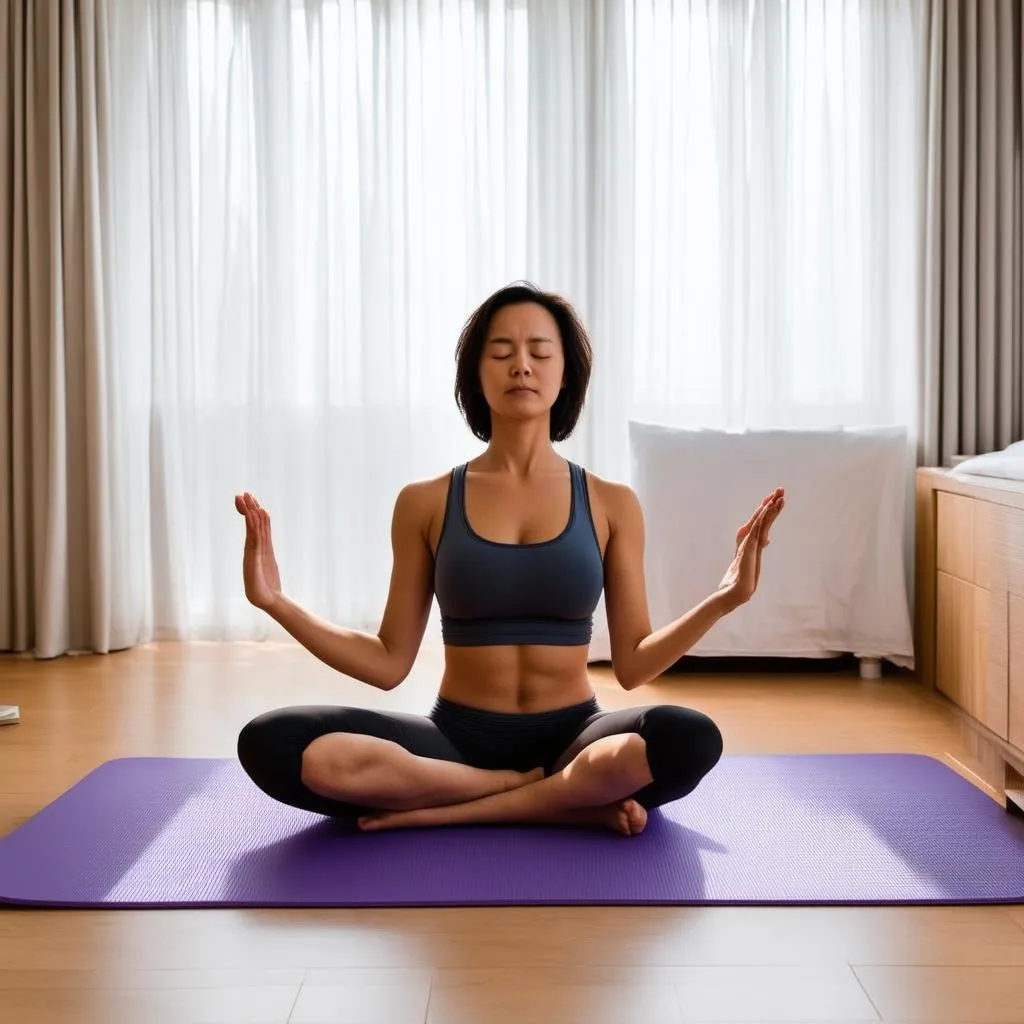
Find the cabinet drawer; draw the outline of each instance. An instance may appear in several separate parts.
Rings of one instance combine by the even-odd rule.
[[[936,600],[936,685],[939,690],[1001,738],[1006,739],[1008,730],[1008,648],[1006,594],[990,592],[941,571],[937,577]]]
[[[1001,557],[999,561],[1007,589],[1019,595],[1024,594],[1024,510],[1010,507],[1003,507],[999,509],[1001,544]]]
[[[1003,563],[1000,553],[1004,545],[1003,536],[1005,528],[1004,513],[1012,511],[979,499],[940,491],[937,495],[936,524],[936,563],[938,570],[963,581],[987,589],[1002,583],[1004,578],[1000,568]],[[1024,519],[1022,519],[1022,566],[1024,570]]]
[[[1009,626],[1010,632],[1009,653],[1008,736],[1008,742],[1020,749],[1024,749],[1024,596],[1010,592],[1009,597]]]

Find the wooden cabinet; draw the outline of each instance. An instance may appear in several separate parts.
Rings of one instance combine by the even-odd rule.
[[[1024,597],[1011,592],[1008,604],[1008,615],[1010,639],[1009,648],[1009,678],[1008,741],[1015,748],[1024,750]]]
[[[1001,655],[998,597],[983,588],[939,570],[936,588],[936,687],[943,693],[1001,738],[1007,739],[1008,698],[1007,657]]]
[[[1024,764],[1024,484],[1005,481],[966,481],[935,469],[919,469],[917,479],[916,609],[915,640],[919,677],[954,702],[978,728],[978,734],[1012,766]]]

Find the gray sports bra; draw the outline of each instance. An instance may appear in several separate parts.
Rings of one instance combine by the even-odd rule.
[[[434,589],[442,615],[442,636],[447,646],[524,645],[529,644],[566,646],[590,644],[593,615],[603,587],[604,572],[583,469],[570,462],[571,502],[568,522],[561,534],[551,540],[529,544],[514,544],[491,541],[477,535],[469,524],[465,509],[466,463],[455,469],[450,480],[446,510],[434,563]]]

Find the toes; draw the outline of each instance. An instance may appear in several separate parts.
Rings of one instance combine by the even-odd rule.
[[[646,825],[647,817],[646,810],[634,800],[628,800],[622,808],[622,818],[625,824],[624,832],[628,835],[636,835],[642,832]]]

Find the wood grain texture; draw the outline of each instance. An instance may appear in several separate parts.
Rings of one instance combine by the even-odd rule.
[[[975,569],[975,522],[976,500],[970,497],[939,491],[936,496],[936,569],[940,572],[972,584],[979,583]]]
[[[940,571],[937,576],[937,688],[1000,738],[1007,739],[1007,641],[1005,591],[993,593]]]
[[[936,514],[937,494],[935,477],[920,470],[915,478],[915,599],[914,604],[915,644],[915,670],[919,681],[926,687],[936,687],[936,575],[937,571],[936,532]]]
[[[1024,908],[990,907],[542,907],[297,910],[67,911],[0,910],[0,1017],[29,1024],[356,1021],[405,1022],[631,1020],[876,1020],[873,999],[908,1018],[930,1019],[941,1008],[920,968],[932,968],[958,1011],[973,987],[972,1020],[1002,1020],[1024,969]],[[238,728],[254,715],[281,704],[331,702],[425,712],[433,699],[441,664],[439,650],[426,648],[407,682],[382,694],[340,677],[291,644],[155,645],[104,657],[63,658],[50,662],[0,657],[0,697],[22,707],[23,723],[0,729],[0,833],[7,832],[108,758],[127,755],[232,756]],[[854,673],[667,676],[631,694],[618,689],[608,669],[591,672],[600,701],[608,708],[661,701],[697,707],[720,723],[730,753],[900,751],[932,754],[979,785],[986,772],[949,701],[903,674],[862,681]]]
[[[917,513],[918,593],[916,655],[922,667],[922,676],[969,714],[978,726],[977,741],[991,747],[983,759],[989,763],[1002,756],[1019,763],[1024,757],[1021,692],[1024,681],[1024,622],[1019,601],[1024,592],[1024,487],[1015,481],[963,481],[937,469],[917,470]],[[1002,764],[985,773],[1001,788]]]

